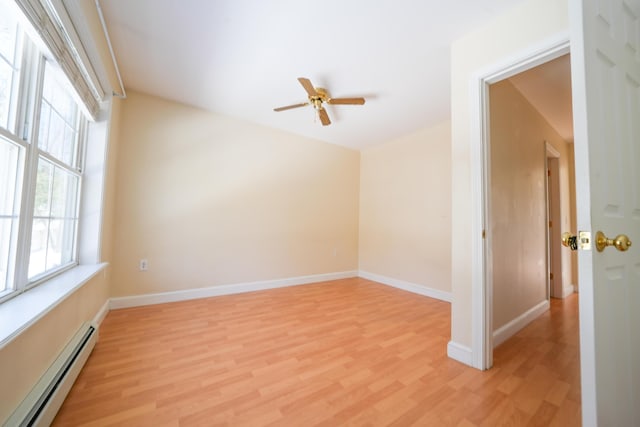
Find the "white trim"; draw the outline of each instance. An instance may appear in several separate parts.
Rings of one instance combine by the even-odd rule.
[[[359,277],[397,288],[413,293],[448,302],[452,302],[452,293],[413,283],[368,272],[362,270],[357,273]]]
[[[575,292],[574,285],[570,284],[564,284],[563,286],[562,293],[562,297],[563,299],[569,296]]]
[[[105,37],[112,61],[120,87],[120,93],[113,92],[113,96],[114,95],[124,99],[127,97],[126,92],[116,58],[114,50],[112,46],[111,40],[104,17],[103,11],[100,4],[99,0],[95,0],[95,4],[96,8],[101,24],[104,36]]]
[[[92,321],[92,325],[96,326],[98,329],[110,310],[110,299],[107,299],[100,309],[98,311],[94,317]]]
[[[491,249],[492,234],[487,220],[490,216],[490,205],[484,201],[491,199],[490,188],[491,188],[490,177],[488,173],[490,161],[489,150],[482,142],[489,143],[489,130],[486,125],[489,120],[488,83],[479,76],[471,79],[470,84],[470,100],[477,102],[470,108],[472,122],[470,140],[471,170],[470,174],[471,202],[471,253],[472,320],[472,334],[471,361],[469,365],[479,369],[488,369],[493,365],[491,347],[484,344],[491,342],[491,337],[487,332],[492,330],[492,316],[483,314],[492,312],[492,254]],[[480,319],[474,319],[474,313],[483,313]],[[477,130],[477,135],[472,131]]]
[[[556,226],[546,228],[547,297],[565,298],[561,295],[564,291],[559,291],[558,288],[565,288],[566,286],[562,271],[563,267],[560,232],[562,227],[563,207],[562,201],[568,197],[562,190],[560,161],[561,157],[558,151],[547,141],[545,141],[545,171],[551,175],[545,175],[545,210],[547,223],[552,223]],[[552,286],[552,276],[554,277]]]
[[[547,155],[547,157],[560,158],[560,154],[552,144],[551,144],[547,141],[545,141],[545,148]]]
[[[315,283],[334,280],[358,277],[358,271],[346,271],[344,272],[339,272],[279,279],[214,286],[201,288],[149,294],[118,297],[112,297],[110,301],[110,309],[117,309],[173,302],[249,292]]]
[[[81,264],[89,264],[98,262],[102,259],[103,225],[105,213],[105,193],[108,165],[109,144],[111,131],[112,100],[109,98],[102,106],[95,121],[90,123],[86,123],[84,148],[85,148],[80,202],[78,236],[78,259]]]
[[[493,344],[494,348],[500,345],[542,314],[549,310],[550,306],[550,302],[548,300],[544,300],[519,316],[493,332]]]
[[[473,360],[472,350],[468,347],[460,344],[453,341],[449,341],[447,345],[447,353],[448,357],[469,366],[472,366]]]
[[[490,230],[486,230],[487,239],[482,239],[483,230],[489,217],[488,204],[490,189],[487,182],[489,167],[486,149],[488,145],[488,85],[510,77],[516,74],[561,56],[569,52],[569,31],[564,31],[539,43],[533,45],[492,65],[479,69],[470,77],[470,113],[471,123],[470,128],[469,149],[471,156],[471,164],[470,183],[472,191],[471,198],[471,235],[472,309],[472,366],[481,369],[489,369],[492,365],[493,334],[492,329],[492,274],[490,261]]]

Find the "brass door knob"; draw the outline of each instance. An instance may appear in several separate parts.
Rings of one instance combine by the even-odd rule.
[[[615,246],[616,249],[620,251],[627,251],[632,244],[631,240],[626,235],[622,234],[618,235],[614,239],[610,239],[605,236],[603,232],[599,231],[596,234],[595,245],[596,243],[596,249],[601,253],[607,246]]]

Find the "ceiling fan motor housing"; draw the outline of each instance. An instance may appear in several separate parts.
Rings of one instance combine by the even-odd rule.
[[[327,91],[323,88],[314,88],[318,95],[309,95],[309,99],[312,104],[316,110],[318,110],[322,108],[322,104],[328,100],[329,98]]]

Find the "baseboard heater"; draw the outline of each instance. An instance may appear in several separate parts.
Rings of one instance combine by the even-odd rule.
[[[86,361],[94,347],[97,340],[97,328],[86,322],[78,331],[32,390],[5,423],[5,427],[49,426],[57,413]]]

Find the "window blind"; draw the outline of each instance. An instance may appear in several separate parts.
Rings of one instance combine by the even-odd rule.
[[[64,6],[60,0],[14,0],[37,32],[55,60],[68,78],[84,106],[87,113],[92,120],[96,119],[100,106],[100,102],[104,100],[105,94],[74,29]]]

